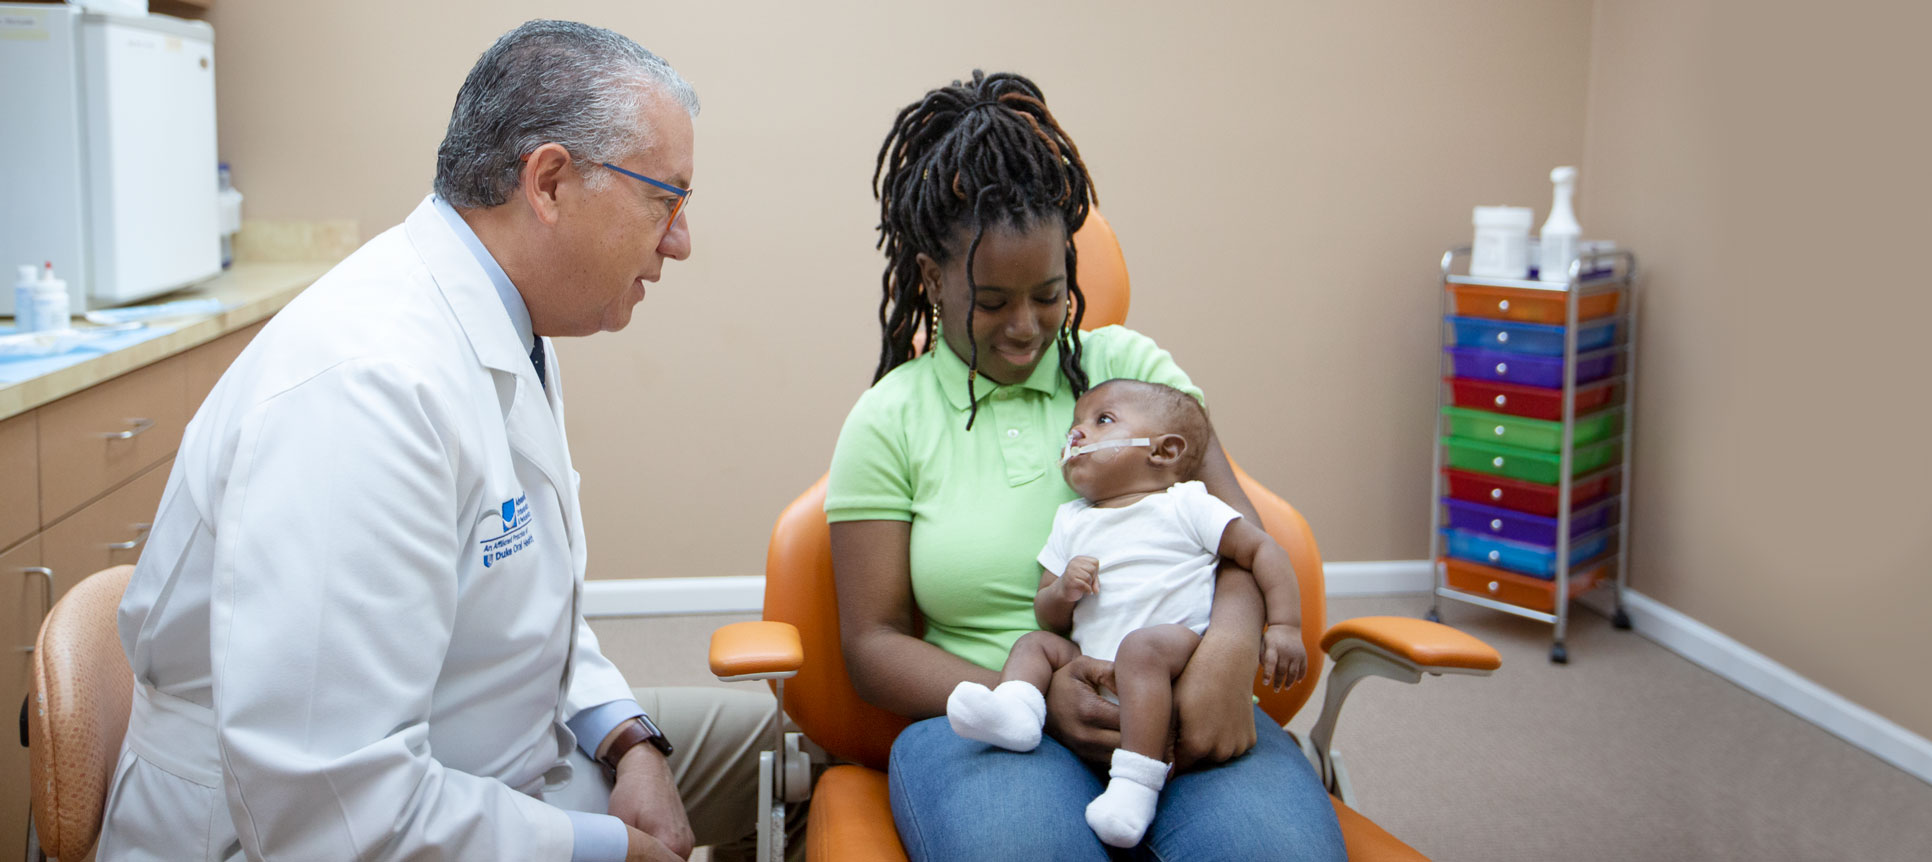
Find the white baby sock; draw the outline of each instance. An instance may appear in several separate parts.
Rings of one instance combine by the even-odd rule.
[[[1039,745],[1045,714],[1045,701],[1039,689],[1024,681],[1011,680],[991,689],[970,681],[961,682],[947,699],[947,715],[950,725],[959,736],[1015,751],[1031,751]]]
[[[1114,847],[1131,848],[1139,843],[1154,816],[1160,792],[1168,772],[1168,766],[1161,761],[1124,749],[1118,749],[1113,753],[1109,784],[1105,791],[1086,807],[1086,821],[1104,843]]]

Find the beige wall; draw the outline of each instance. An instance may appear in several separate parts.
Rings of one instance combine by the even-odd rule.
[[[1923,736],[1932,736],[1932,705],[1923,661],[1932,650],[1932,453],[1924,331],[1932,319],[1926,248],[1932,143],[1924,104],[1932,63],[1921,43],[1932,17],[1917,4],[1701,3],[1619,1],[1596,5],[1581,214],[1587,233],[1616,237],[1641,252],[1646,271],[1637,425],[1633,584],[1641,590]]]
[[[879,257],[869,183],[877,148],[897,108],[974,67],[1019,70],[1037,79],[1085,154],[1136,281],[1133,324],[1161,340],[1208,390],[1224,440],[1247,468],[1304,509],[1332,559],[1419,558],[1426,552],[1435,261],[1444,245],[1468,241],[1468,207],[1481,201],[1542,201],[1547,167],[1581,159],[1590,7],[1587,2],[1193,4],[988,2],[971,6],[903,3],[711,4],[342,1],[330,3],[215,3],[222,147],[254,218],[357,217],[368,235],[399,221],[429,188],[435,149],[463,74],[492,38],[531,14],[573,17],[622,30],[670,59],[701,91],[693,260],[671,266],[625,333],[563,343],[573,448],[583,473],[595,576],[757,574],[775,512],[823,471],[840,422],[876,363]]]

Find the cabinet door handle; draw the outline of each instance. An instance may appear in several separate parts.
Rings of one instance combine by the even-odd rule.
[[[104,547],[110,550],[131,550],[139,547],[146,539],[152,526],[152,523],[139,523],[132,525],[138,533],[134,539],[121,542],[106,543]]]
[[[130,430],[115,432],[102,432],[100,436],[107,439],[130,439],[150,429],[155,423],[154,419],[144,418],[128,418],[123,421],[131,426]]]
[[[55,587],[53,571],[49,568],[36,566],[20,569],[23,575],[40,575],[44,583],[41,618],[44,619],[51,611]],[[34,645],[30,644],[25,646],[17,647],[18,652],[31,654],[36,650]]]

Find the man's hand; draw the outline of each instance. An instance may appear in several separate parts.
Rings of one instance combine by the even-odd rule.
[[[685,808],[679,796],[667,762],[663,754],[649,744],[639,744],[632,747],[620,760],[609,804],[609,812],[637,831],[631,832],[630,853],[631,859],[656,859],[664,857],[653,855],[640,855],[640,834],[658,849],[680,859],[688,858],[694,848],[694,837]]]
[[[1047,699],[1046,731],[1082,759],[1099,764],[1108,763],[1120,742],[1119,728],[1120,712],[1118,705],[1107,701],[1099,693],[1102,688],[1110,690],[1114,687],[1113,663],[1081,655],[1056,671],[1049,685]]]
[[[1268,625],[1264,632],[1261,665],[1264,683],[1277,691],[1294,684],[1302,679],[1306,672],[1308,659],[1300,627],[1285,624]]]
[[[1069,604],[1075,603],[1084,596],[1097,593],[1097,582],[1098,560],[1091,556],[1076,556],[1068,562],[1066,569],[1055,583],[1055,587],[1063,599]]]
[[[1258,654],[1256,638],[1227,635],[1210,627],[1174,686],[1178,738],[1175,743],[1175,767],[1177,774],[1200,762],[1219,763],[1243,754],[1255,744],[1257,737],[1251,692]]]
[[[656,838],[635,828],[626,826],[629,840],[626,855],[626,862],[682,862],[686,857],[674,853]]]

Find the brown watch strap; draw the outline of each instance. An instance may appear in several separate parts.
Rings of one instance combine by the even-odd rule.
[[[668,757],[673,752],[669,742],[652,722],[641,716],[625,720],[618,726],[616,734],[599,760],[603,765],[613,770],[629,750],[639,744],[648,743]]]

